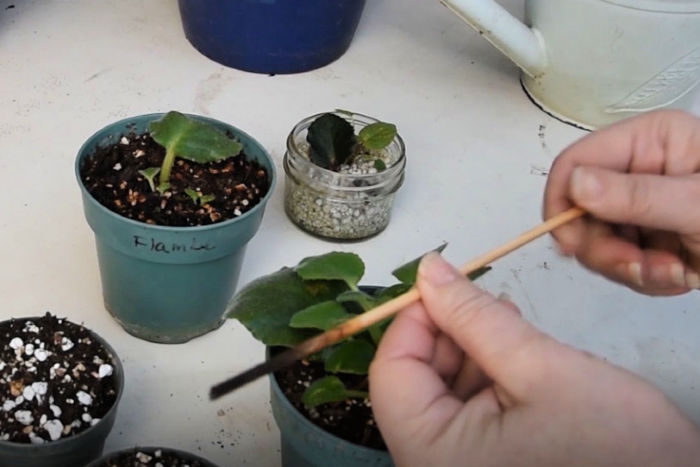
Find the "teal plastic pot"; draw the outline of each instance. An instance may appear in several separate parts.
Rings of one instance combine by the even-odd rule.
[[[164,453],[170,453],[176,455],[182,460],[192,462],[197,461],[204,467],[217,467],[216,465],[205,459],[187,452],[171,448],[155,447],[135,447],[114,452],[104,456],[96,461],[90,463],[87,467],[106,467],[108,462],[116,459],[125,454],[129,454],[137,452],[141,452],[150,455],[152,455],[155,451],[160,450]]]
[[[219,121],[199,116],[190,116],[213,124],[223,130],[232,132],[242,144],[246,154],[267,169],[270,179],[269,191],[258,205],[239,217],[211,225],[192,227],[175,227],[151,225],[126,218],[105,208],[88,193],[80,177],[81,162],[98,147],[113,144],[124,134],[146,132],[149,122],[161,118],[163,114],[148,114],[125,119],[107,126],[90,137],[79,150],[75,164],[75,173],[81,190],[85,216],[95,235],[104,302],[106,308],[128,333],[145,340],[162,343],[181,343],[220,327],[227,304],[235,290],[247,243],[257,231],[261,222],[266,204],[274,188],[276,178],[274,164],[266,150],[252,137],[235,127]]]
[[[116,418],[118,405],[123,394],[124,382],[123,366],[115,350],[103,339],[92,331],[88,330],[93,339],[101,344],[112,356],[113,373],[116,379],[117,395],[114,404],[100,421],[91,427],[76,435],[39,445],[0,441],[0,466],[17,467],[75,467],[84,466],[101,455],[104,447],[105,441],[113,426]],[[40,317],[32,317],[25,320],[36,320]]]
[[[393,467],[394,465],[388,452],[358,445],[344,440],[323,430],[310,421],[294,407],[284,395],[273,374],[269,376],[272,413],[280,431],[282,467]]]

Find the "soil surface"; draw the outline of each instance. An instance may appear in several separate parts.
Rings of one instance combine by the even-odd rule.
[[[141,449],[137,448],[130,452],[124,453],[115,458],[111,458],[103,463],[98,464],[98,467],[195,467],[205,467],[205,464],[197,460],[183,459],[179,454],[171,452],[167,450],[155,449]]]
[[[11,320],[0,323],[0,440],[21,443],[41,444],[77,434],[97,423],[112,407],[117,397],[116,378],[113,373],[113,357],[83,327],[47,313],[44,317],[32,320],[25,319]]]
[[[99,148],[85,159],[80,171],[82,181],[90,194],[100,203],[109,209],[125,217],[147,223],[168,226],[195,226],[212,224],[240,216],[258,204],[269,190],[269,176],[265,168],[247,157],[244,152],[219,162],[200,164],[177,158],[171,173],[169,189],[162,193],[151,188],[147,179],[138,171],[161,166],[166,150],[153,140],[149,133],[137,134],[132,132],[121,137],[116,144]],[[215,199],[202,205],[192,199],[184,189],[195,190],[205,196],[213,195]],[[158,175],[154,181],[158,186]]]
[[[306,408],[301,399],[306,388],[314,381],[328,375],[323,368],[323,363],[303,360],[297,362],[292,366],[274,374],[283,392],[291,403],[307,418],[322,429],[350,442],[372,448],[386,450],[386,446],[376,425],[369,400],[353,399],[337,403],[329,403],[320,405],[310,410]],[[368,391],[368,381],[367,376],[338,374],[348,389]]]

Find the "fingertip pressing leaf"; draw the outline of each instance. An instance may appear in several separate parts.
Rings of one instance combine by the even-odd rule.
[[[332,328],[346,321],[354,316],[346,311],[342,305],[335,301],[326,301],[308,307],[294,314],[289,323],[290,327],[295,328],[306,328],[319,329],[324,331]]]
[[[366,126],[360,130],[358,136],[363,145],[368,149],[379,150],[384,148],[390,144],[396,136],[397,132],[396,126],[393,124],[382,122],[377,122]]]
[[[353,397],[360,398],[366,398],[370,395],[364,391],[348,390],[339,378],[335,376],[328,376],[315,381],[309,386],[302,395],[302,401],[307,408],[312,408],[325,403],[337,402],[341,402]]]
[[[421,260],[425,255],[425,254],[395,269],[391,274],[403,283],[408,284],[414,284],[416,280],[418,268]],[[442,252],[448,244],[444,243],[432,251],[438,252]]]
[[[150,167],[137,172],[142,175],[147,181],[151,189],[151,191],[155,191],[156,189],[154,180],[156,175],[160,172],[160,167]]]
[[[365,267],[363,262],[357,254],[345,252],[332,252],[322,255],[305,258],[296,266],[295,270],[303,280],[342,280],[352,289],[356,288],[364,273]]]
[[[355,144],[355,136],[353,127],[347,120],[334,114],[326,113],[314,120],[309,127],[307,133],[307,141],[309,144],[309,158],[315,164],[325,169],[335,170],[350,158]]]
[[[327,357],[325,364],[325,370],[329,372],[336,373],[367,374],[371,362],[374,357],[376,347],[371,343],[364,339],[356,339],[343,342]]]

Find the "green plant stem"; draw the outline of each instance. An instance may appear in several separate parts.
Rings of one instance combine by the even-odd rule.
[[[369,394],[367,391],[351,390],[346,390],[345,392],[348,398],[356,398],[365,399],[369,398]]]
[[[171,145],[171,147],[166,148],[166,152],[161,168],[159,176],[159,185],[164,186],[169,185],[169,179],[176,155],[174,150]]]

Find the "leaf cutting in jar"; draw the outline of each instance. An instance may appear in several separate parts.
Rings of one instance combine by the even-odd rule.
[[[351,158],[356,141],[355,135],[352,125],[343,118],[331,113],[327,113],[314,120],[308,129],[307,136],[307,141],[310,145],[309,154],[310,159],[314,164],[327,169],[336,171],[339,167]]]

